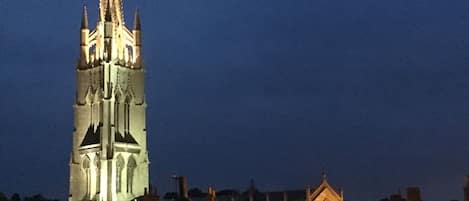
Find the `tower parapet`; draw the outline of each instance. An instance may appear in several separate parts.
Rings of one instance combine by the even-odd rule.
[[[125,25],[122,8],[122,0],[100,0],[100,6],[99,19],[96,28],[91,31],[89,29],[86,8],[84,8],[82,20],[82,30],[80,46],[82,47],[83,57],[80,58],[78,69],[91,68],[97,65],[102,60],[108,62],[116,60],[123,64],[128,68],[142,68],[141,41],[141,23],[139,11],[137,10],[135,14],[134,27],[132,30],[128,29]]]
[[[82,68],[88,65],[89,63],[89,35],[88,18],[87,9],[85,5],[83,8],[81,27],[80,42],[81,51],[80,54],[80,59],[79,68]]]

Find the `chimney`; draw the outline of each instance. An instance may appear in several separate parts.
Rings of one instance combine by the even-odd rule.
[[[178,177],[179,185],[179,189],[180,197],[183,198],[188,198],[187,183],[187,181],[185,177],[181,176],[182,177]]]
[[[408,188],[407,189],[407,201],[422,201],[421,196],[420,189],[417,187],[410,187]]]
[[[256,191],[255,184],[253,179],[252,178],[250,182],[249,195],[249,201],[253,201],[255,200],[254,198]]]
[[[469,175],[468,176],[467,175],[465,179],[464,192],[464,201],[469,201]]]

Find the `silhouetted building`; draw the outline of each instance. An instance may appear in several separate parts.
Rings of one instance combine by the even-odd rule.
[[[264,193],[264,194],[261,200],[264,201],[302,201],[306,200],[305,190],[285,190],[287,191],[269,192]]]
[[[404,199],[400,193],[398,194],[394,194],[390,196],[390,201],[406,201],[406,199]]]
[[[388,198],[381,199],[380,201],[422,201],[420,188],[416,187],[410,187],[406,189],[406,195],[405,199],[404,196],[403,198],[400,192],[395,194],[393,194]]]
[[[172,201],[176,200],[179,196],[180,195],[176,192],[168,192],[164,194],[163,199],[165,201]]]
[[[160,199],[160,198],[156,189],[153,189],[152,185],[150,184],[149,188],[151,189],[149,191],[145,191],[144,195],[136,198],[135,200],[140,201],[159,201]]]
[[[325,174],[320,184],[314,189],[307,187],[306,190],[295,190],[272,192],[260,192],[255,186],[252,180],[250,186],[246,191],[241,193],[238,191],[230,189],[216,192],[214,188],[210,187],[206,193],[197,188],[190,189],[187,194],[188,196],[187,200],[194,201],[322,201],[326,200],[331,201],[344,201],[342,190],[337,191],[331,187],[327,180]],[[172,201],[179,200],[182,194],[171,192],[165,194],[162,201]],[[188,183],[182,182],[186,185]]]
[[[173,176],[173,178],[176,182],[178,187],[178,193],[169,193],[165,194],[164,199],[167,200],[185,201],[189,201],[190,199],[188,194],[189,194],[188,190],[187,189],[187,180],[185,177],[181,176]]]

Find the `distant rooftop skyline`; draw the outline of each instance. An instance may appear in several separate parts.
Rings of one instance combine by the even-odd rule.
[[[171,174],[186,175],[193,186],[242,189],[247,187],[251,178],[255,179],[259,189],[268,190],[300,189],[317,183],[322,169],[327,168],[330,182],[344,189],[346,199],[353,201],[375,201],[408,186],[420,186],[424,201],[462,200],[464,179],[469,172],[469,145],[469,2],[464,0],[442,1],[303,0],[290,1],[270,0],[210,0],[202,1],[180,0],[126,0],[126,22],[132,22],[132,14],[138,6],[141,12],[146,76],[147,117],[151,182],[163,192],[172,190]],[[26,195],[42,193],[47,197],[66,199],[68,195],[68,169],[75,90],[75,67],[79,54],[79,34],[82,5],[88,5],[90,19],[97,19],[96,1],[31,1],[0,1],[0,86],[3,98],[0,103],[0,164],[0,190],[10,194],[16,192]],[[94,27],[97,23],[90,20],[89,26]]]

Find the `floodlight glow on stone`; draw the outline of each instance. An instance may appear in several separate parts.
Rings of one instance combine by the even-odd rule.
[[[70,192],[69,201],[97,200],[102,201],[123,201],[133,200],[143,195],[148,189],[149,184],[148,177],[148,156],[147,152],[145,116],[146,106],[144,92],[144,72],[142,63],[140,21],[138,11],[135,15],[138,29],[130,30],[125,26],[122,9],[122,0],[100,0],[99,9],[99,20],[95,29],[90,31],[88,21],[88,11],[84,6],[81,26],[80,49],[80,58],[76,69],[77,91],[74,109],[75,120],[74,125],[73,145],[70,163]]]

